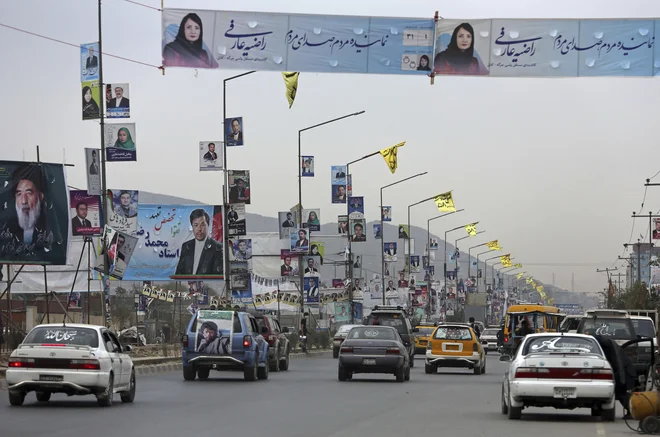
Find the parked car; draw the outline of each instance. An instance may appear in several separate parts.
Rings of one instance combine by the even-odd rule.
[[[410,380],[410,359],[408,350],[398,332],[395,328],[388,326],[359,326],[351,329],[343,343],[340,350],[338,369],[338,380],[343,381],[350,380],[355,373],[391,373],[395,375],[397,382],[402,382]]]
[[[289,331],[288,327],[281,328],[279,322],[275,316],[258,313],[253,313],[258,325],[260,331],[269,345],[269,370],[276,372],[280,370],[287,371],[289,367],[291,347],[288,337],[286,335]],[[262,329],[266,326],[267,330]]]
[[[509,419],[520,419],[524,408],[529,407],[552,407],[560,409],[591,408],[593,416],[602,416],[603,420],[615,421],[614,375],[610,365],[597,341],[589,335],[560,333],[527,334],[513,358],[506,355],[500,356],[500,361],[511,361],[502,383],[501,400],[501,412],[508,415]]]
[[[208,379],[211,370],[226,371],[242,371],[246,381],[253,381],[257,379],[268,379],[269,374],[268,355],[269,345],[260,332],[256,319],[250,313],[234,311],[199,310],[191,319],[187,328],[187,334],[183,336],[182,357],[184,380],[189,381],[193,380],[197,377],[203,380]],[[261,332],[266,333],[268,328],[262,327]]]
[[[338,358],[341,345],[345,339],[349,331],[354,327],[363,325],[349,324],[344,324],[339,327],[333,338],[333,358]]]
[[[475,375],[485,374],[486,370],[486,358],[484,350],[480,343],[479,339],[474,331],[469,325],[457,323],[443,323],[436,328],[430,338],[426,351],[425,373],[428,374],[436,373],[439,367],[462,368],[472,369]]]
[[[14,406],[22,405],[28,392],[35,391],[38,402],[49,402],[52,393],[65,393],[69,396],[95,394],[99,406],[112,406],[114,394],[119,392],[122,402],[133,403],[136,392],[136,380],[133,361],[126,353],[131,351],[131,346],[122,346],[115,334],[103,326],[80,324],[45,324],[34,327],[27,335],[22,343],[10,354],[6,376],[10,404]]]
[[[400,306],[382,306],[376,305],[372,311],[367,317],[365,321],[365,325],[374,325],[391,326],[396,329],[408,351],[410,362],[410,367],[414,367],[414,363],[415,347],[413,339],[413,333],[419,332],[417,328],[413,328],[408,318],[404,309]]]
[[[500,329],[498,328],[486,328],[481,334],[480,341],[486,355],[490,351],[497,351],[498,345],[497,334]]]

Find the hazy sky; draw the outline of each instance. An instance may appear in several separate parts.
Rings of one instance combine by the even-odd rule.
[[[538,279],[551,284],[554,271],[557,286],[571,289],[571,272],[575,274],[575,291],[594,291],[605,286],[605,275],[594,272],[597,267],[610,267],[631,235],[631,211],[640,209],[644,180],[660,170],[654,151],[660,83],[657,78],[516,79],[440,77],[432,87],[427,77],[301,73],[296,105],[289,111],[280,72],[260,72],[228,84],[228,116],[244,116],[246,147],[229,149],[229,168],[252,170],[252,202],[247,211],[271,216],[297,203],[297,129],[363,109],[363,115],[303,134],[303,153],[316,156],[316,178],[303,180],[303,205],[321,208],[321,222],[333,221],[346,209],[330,203],[330,168],[404,140],[408,143],[399,153],[399,170],[392,176],[381,157],[354,166],[354,194],[365,196],[367,220],[378,218],[379,187],[424,170],[430,174],[386,191],[385,205],[393,205],[393,223],[405,222],[408,204],[451,189],[457,206],[467,211],[453,218],[435,221],[432,230],[439,235],[451,227],[478,220],[486,233],[474,239],[473,246],[494,238]],[[158,70],[105,56],[104,63],[105,83],[130,82],[131,122],[137,122],[138,162],[108,164],[108,187],[149,190],[216,204],[221,202],[222,173],[198,172],[197,142],[222,138],[222,80],[241,71],[168,69],[164,77]],[[0,27],[2,103],[0,109],[1,159],[36,159],[35,145],[40,144],[43,161],[74,163],[68,173],[70,185],[85,186],[83,148],[100,146],[98,122],[80,120],[79,49]],[[656,0],[564,0],[560,1],[500,0],[413,0],[335,0],[331,1],[261,0],[165,0],[165,7],[327,14],[432,17],[437,8],[444,18],[660,18],[660,3]],[[76,44],[97,41],[96,0],[3,0],[0,4],[0,22]],[[161,13],[120,0],[104,1],[104,52],[160,65]],[[432,203],[413,208],[412,224],[425,227],[428,218],[438,214]],[[659,208],[660,189],[650,189],[643,212]],[[158,0],[140,0],[158,8]],[[634,239],[645,229],[640,221]]]

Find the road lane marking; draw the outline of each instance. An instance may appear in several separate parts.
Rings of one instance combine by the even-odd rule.
[[[597,437],[606,437],[606,432],[603,423],[597,423],[596,426],[596,431]]]

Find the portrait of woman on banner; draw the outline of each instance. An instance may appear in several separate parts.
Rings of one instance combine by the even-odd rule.
[[[306,225],[310,230],[310,231],[319,232],[320,230],[320,221],[316,212],[311,210],[308,214],[308,219]]]
[[[428,55],[421,55],[419,59],[419,64],[417,68],[417,71],[431,71],[430,60]]]
[[[82,90],[82,102],[83,120],[98,119],[100,118],[100,108],[98,104],[94,99],[92,95],[92,89],[88,86],[84,86]]]
[[[133,141],[130,131],[127,128],[123,127],[119,129],[117,135],[117,139],[112,147],[119,149],[135,151],[136,147]]]
[[[475,33],[473,27],[468,23],[462,23],[455,28],[452,34],[451,39],[446,49],[435,56],[434,63],[434,73],[439,74],[480,75],[488,75],[488,70],[478,57],[475,57],[474,47]]]
[[[205,49],[203,38],[203,26],[201,18],[196,13],[190,13],[184,16],[180,24],[175,31],[176,25],[171,24],[166,27],[164,41],[171,39],[171,35],[176,31],[176,35],[173,41],[165,45],[163,52],[163,65],[170,67],[213,68],[217,68],[218,65],[211,55],[207,46]]]

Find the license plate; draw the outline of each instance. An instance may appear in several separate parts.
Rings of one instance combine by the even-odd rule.
[[[446,350],[452,350],[456,351],[460,349],[459,348],[457,345],[447,345],[446,348]]]
[[[376,359],[363,359],[363,364],[366,365],[375,365],[376,363]]]
[[[574,387],[555,387],[554,390],[554,397],[557,398],[572,398],[576,397],[576,388]]]
[[[59,375],[40,375],[39,378],[40,381],[57,381],[55,382],[63,381],[63,376]]]

